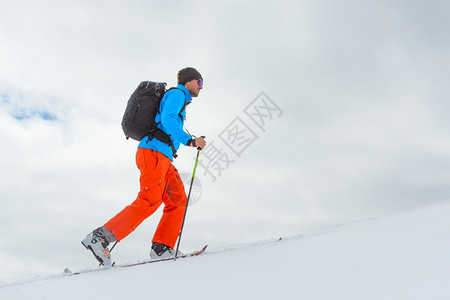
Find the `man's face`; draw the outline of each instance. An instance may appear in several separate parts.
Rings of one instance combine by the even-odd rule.
[[[185,86],[190,93],[191,97],[196,97],[198,96],[200,91],[203,87],[203,80],[194,79],[186,83]]]

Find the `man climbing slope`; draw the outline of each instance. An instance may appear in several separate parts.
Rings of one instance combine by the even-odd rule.
[[[136,155],[136,164],[140,171],[140,190],[135,201],[126,207],[102,226],[90,233],[81,243],[92,252],[98,261],[105,266],[111,266],[111,260],[108,245],[113,242],[122,240],[138,227],[142,222],[156,211],[163,202],[164,204],[163,214],[153,237],[150,255],[152,259],[175,256],[174,249],[180,230],[187,199],[182,181],[176,168],[172,163],[174,155],[180,144],[201,149],[206,146],[206,140],[202,137],[197,138],[190,135],[183,130],[183,125],[186,113],[186,105],[190,103],[193,97],[197,97],[203,87],[203,77],[195,68],[187,67],[178,72],[178,85],[175,89],[171,89],[166,92],[161,100],[160,107],[155,119],[160,129],[169,135],[172,141],[170,145],[150,136],[145,136],[139,144]]]

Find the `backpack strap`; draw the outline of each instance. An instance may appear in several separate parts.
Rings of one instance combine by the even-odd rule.
[[[159,128],[157,126],[162,123],[161,122],[157,122],[156,127],[152,131],[149,136],[149,138],[156,138],[162,142],[167,144],[172,147],[171,148],[173,153],[173,157],[176,158],[178,157],[177,152],[174,146],[173,141],[170,137],[171,136]],[[181,114],[185,109],[187,105],[186,98],[186,94],[183,90],[176,87],[173,87],[166,91],[166,93],[171,90],[176,89],[182,91],[185,96],[185,99],[183,107],[181,109],[178,114],[182,121],[183,123],[183,118]],[[158,106],[158,113],[160,113],[159,108]]]
[[[179,115],[182,120],[181,112],[182,113],[184,109],[185,111],[185,109],[187,105],[186,99],[186,95],[185,91],[177,87],[173,87],[166,91],[167,94],[168,91],[176,89],[182,91],[185,96],[185,99],[184,104],[180,111],[178,115]]]
[[[178,114],[182,122],[184,123],[183,117],[181,114],[185,109],[187,104],[186,99],[186,94],[183,90],[176,87],[171,87],[167,92],[171,90],[177,89],[183,92],[185,101],[181,109]],[[173,157],[176,158],[178,157],[177,152],[173,144],[173,142],[170,138],[170,134],[169,136],[168,134],[170,141],[169,145],[171,146],[173,153]]]

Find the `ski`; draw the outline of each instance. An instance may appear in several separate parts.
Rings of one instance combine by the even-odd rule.
[[[124,264],[122,264],[114,267],[118,268],[125,268],[134,266],[147,264],[159,262],[166,261],[174,260],[174,257],[169,257],[167,258],[160,259],[154,260],[146,260],[139,262]],[[179,258],[183,258],[197,256],[201,254],[206,250],[207,246],[206,244],[202,249],[186,254],[180,255],[177,256],[177,260]]]
[[[174,257],[168,257],[170,258],[166,258],[154,260],[145,260],[131,263],[117,264],[114,262],[111,267],[107,268],[103,267],[95,269],[87,269],[75,271],[73,271],[68,268],[64,269],[64,273],[66,276],[70,276],[82,274],[87,273],[103,271],[107,270],[112,269],[126,268],[136,266],[160,262],[174,260]],[[180,255],[177,256],[177,259],[197,256],[206,251],[207,245],[204,246],[204,247],[199,250],[191,252],[191,253]]]

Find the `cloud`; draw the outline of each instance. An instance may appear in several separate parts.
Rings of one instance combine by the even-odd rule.
[[[58,121],[60,117],[62,118],[63,116],[58,117],[55,112],[64,113],[65,109],[61,107],[61,103],[57,99],[47,98],[43,96],[37,97],[31,94],[22,94],[15,92],[8,91],[1,94],[1,108],[5,110],[10,116],[19,121],[25,121],[36,118],[48,121]]]

